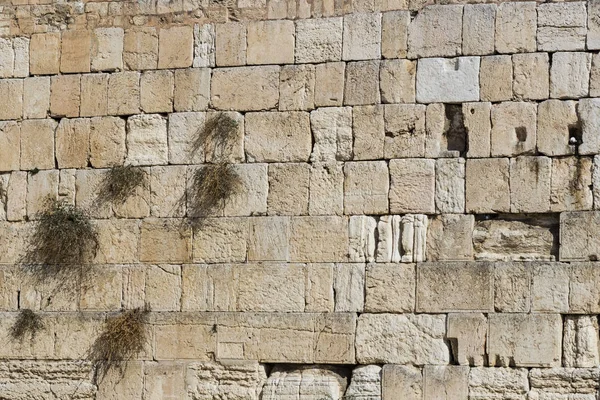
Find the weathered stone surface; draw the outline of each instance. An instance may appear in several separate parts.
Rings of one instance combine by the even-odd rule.
[[[331,264],[325,264],[319,263],[317,264],[308,264],[306,269],[307,273],[306,285],[305,312],[333,312],[335,305],[333,286],[334,282],[334,266]]]
[[[99,28],[94,30],[92,38],[91,61],[91,71],[111,71],[123,69],[123,51],[124,29],[115,27],[113,28]]]
[[[126,148],[125,143],[126,139],[125,122],[121,118],[113,117],[100,117],[91,119],[90,128],[90,162],[93,167],[98,168],[109,167],[122,164],[125,158]]]
[[[579,212],[571,212],[561,213],[560,220],[560,260],[597,260],[600,255],[600,237],[597,231],[598,221],[600,221],[600,213],[589,211],[581,211]]]
[[[520,3],[503,3],[499,5],[497,9],[495,31],[495,43],[496,51],[500,53],[534,52],[536,49],[536,37],[537,23],[536,2],[522,2]]]
[[[563,342],[563,366],[568,367],[586,368],[598,366],[600,359],[598,333],[598,321],[596,317],[592,316],[566,316],[564,321]]]
[[[469,260],[473,260],[473,234],[475,222],[474,215],[443,214],[429,219],[429,227],[427,235],[427,260],[432,261],[446,261]]]
[[[578,103],[577,111],[579,116],[579,120],[581,125],[581,143],[578,148],[579,154],[584,155],[596,154],[600,153],[600,138],[595,133],[600,125],[600,99],[581,99]]]
[[[50,77],[31,77],[23,80],[23,118],[27,119],[32,118],[46,118],[50,107]]]
[[[201,225],[201,227],[194,232],[194,251],[193,260],[197,262],[215,263],[224,262],[242,262],[246,261],[248,229],[248,223],[247,219],[241,218],[211,218]]]
[[[466,184],[466,212],[487,213],[506,212],[510,210],[509,169],[509,159],[503,158],[497,159],[469,159],[466,164],[465,176]]]
[[[143,111],[147,113],[173,112],[173,106],[174,78],[172,71],[146,71],[141,75],[140,84],[140,104]]]
[[[334,277],[333,288],[334,290],[335,312],[362,312],[364,308],[365,296],[365,264],[361,263],[340,263],[335,265],[334,270]]]
[[[15,37],[13,40],[13,46],[15,58],[14,59],[14,67],[12,72],[14,77],[28,77],[30,73],[30,39],[26,37]]]
[[[480,66],[480,97],[482,101],[504,101],[511,100],[513,96],[513,63],[511,55],[498,55],[494,56],[481,57]]]
[[[309,215],[343,215],[343,189],[344,177],[342,163],[335,163],[313,163],[310,170],[309,205]]]
[[[141,398],[143,391],[143,362],[137,361],[130,361],[123,365],[118,366],[123,366],[124,370],[122,374],[116,368],[108,371],[104,379],[98,383],[98,387],[97,398],[104,400],[117,400],[121,398]]]
[[[247,64],[251,65],[258,64],[292,64],[294,61],[295,27],[293,21],[285,20],[275,20],[273,21],[261,21],[251,22],[248,24],[247,49]]]
[[[487,334],[487,318],[482,314],[456,313],[448,315],[447,326],[447,336],[450,341],[454,359],[461,365],[472,366],[483,366],[486,359],[485,347]]]
[[[58,170],[44,170],[37,173],[28,175],[27,188],[27,216],[30,220],[39,219],[41,213],[48,208],[50,202],[58,199],[58,184],[59,174]]]
[[[354,160],[365,160],[383,158],[384,154],[384,143],[385,139],[384,120],[384,106],[357,106],[353,108],[353,123],[352,127],[354,138],[353,149]]]
[[[154,311],[179,311],[181,306],[180,302],[181,298],[181,266],[177,265],[152,265],[146,269],[145,286],[145,301]]]
[[[15,122],[7,122],[9,121],[0,123],[0,171],[5,171],[18,170],[20,165],[21,141],[20,126]]]
[[[268,173],[269,177],[268,210],[268,215],[304,215],[308,214],[309,191],[310,167],[308,164],[300,163],[284,163],[276,164],[270,164]],[[289,182],[295,182],[291,186]]]
[[[353,369],[350,384],[343,398],[350,400],[377,400],[381,399],[381,378],[382,368],[377,365],[368,365],[366,366],[360,366]]]
[[[395,213],[433,213],[435,209],[434,199],[435,185],[435,164],[434,160],[411,159],[396,159],[390,161],[389,166],[391,180],[389,198],[390,196],[390,212]]]
[[[549,97],[550,77],[549,55],[546,53],[533,53],[529,54],[516,54],[512,56],[514,76],[513,83],[513,88],[514,94],[517,99],[530,100],[544,100]]]
[[[492,156],[512,156],[526,154],[530,154],[534,152],[536,143],[536,125],[537,109],[536,104],[521,102],[506,102],[493,105],[491,115],[492,120],[491,143],[491,152]]]
[[[76,118],[78,119],[62,119],[59,124],[55,132],[56,148],[56,160],[59,168],[84,168],[88,166],[90,143],[90,119]]]
[[[507,399],[520,400],[526,400],[529,389],[528,370],[521,368],[491,368],[481,367],[479,368],[472,368],[469,373],[469,398],[476,400]]]
[[[61,41],[59,32],[50,32],[46,33],[39,33],[32,35],[30,43],[30,73],[33,75],[45,75],[58,74],[60,65],[60,49]]]
[[[143,397],[152,400],[158,400],[165,397],[179,398],[185,396],[184,375],[184,367],[182,363],[162,362],[153,362],[144,364],[144,381],[148,382],[143,389]]]
[[[81,78],[81,97],[80,114],[82,117],[97,116],[102,116],[107,114],[108,98],[108,84],[109,74],[84,74]]]
[[[550,199],[551,205],[551,211],[559,211],[588,210],[592,209],[593,198],[592,191],[592,159],[585,157],[568,157],[566,158],[556,158],[552,160],[552,176],[551,195]]]
[[[587,16],[585,4],[582,2],[572,2],[574,3],[554,4],[543,4],[538,7],[538,24],[539,26],[537,34],[538,49],[544,51],[566,51],[581,50],[585,49]]]
[[[215,67],[216,39],[215,25],[211,24],[196,24],[194,27],[194,54],[193,67],[197,68],[200,67]]]
[[[551,368],[549,369],[532,369],[529,374],[531,389],[529,393],[529,398],[538,399],[546,398],[553,399],[563,399],[571,397],[579,398],[585,400],[590,400],[594,399],[600,386],[599,382],[600,372],[599,368],[588,369],[580,368]]]
[[[98,263],[112,264],[125,263],[133,263],[138,261],[139,253],[140,222],[136,220],[128,220],[122,219],[120,220],[98,220],[94,222],[99,234],[98,239],[99,245],[95,260],[94,261]]]
[[[314,108],[315,74],[315,66],[311,65],[291,65],[282,67],[280,75],[280,98],[279,109],[283,111],[290,110],[310,110]]]
[[[462,53],[465,55],[482,55],[494,53],[494,44],[496,5],[492,4],[477,4],[471,5],[469,4],[464,6],[462,33]]]
[[[215,25],[215,58],[217,66],[236,66],[246,64],[246,50],[247,44],[246,27],[243,23],[235,22]]]
[[[91,217],[96,219],[101,218],[101,219],[110,218],[113,214],[111,203],[101,202],[98,199],[98,194],[102,184],[107,174],[107,170],[103,169],[80,169],[76,171],[75,194],[75,204],[83,209],[87,209]]]
[[[382,370],[382,399],[387,400],[396,398],[401,395],[404,399],[417,400],[422,399],[423,385],[422,369],[416,367],[403,365],[385,364]]]
[[[127,149],[126,163],[133,165],[146,165],[167,164],[168,158],[167,121],[161,116],[157,114],[153,115],[138,115],[128,118],[127,123],[127,137],[126,141]]]
[[[524,263],[495,263],[494,298],[495,310],[499,312],[529,312],[530,308],[530,299],[531,269]]]
[[[410,23],[408,31],[408,58],[434,57],[449,57],[460,55],[462,46],[462,29],[463,5],[454,5],[446,6],[437,5],[425,7],[419,12],[414,20]]]
[[[405,216],[395,215],[387,215],[380,218],[378,225],[379,242],[377,248],[377,262],[405,262],[424,261],[426,247],[427,217],[423,215],[416,215],[410,214]]]
[[[248,261],[287,261],[289,258],[289,228],[290,222],[288,217],[256,217],[250,219],[249,226],[248,251]]]
[[[405,104],[384,105],[384,114],[385,130],[384,145],[383,149],[385,158],[423,157],[425,153],[426,130],[425,126],[426,118],[426,109],[425,105]]]
[[[483,102],[479,103],[463,103],[462,110],[464,129],[466,131],[467,141],[466,147],[467,149],[467,157],[471,158],[484,157],[489,157],[491,149],[491,121],[490,117],[492,104],[488,102]]]
[[[423,365],[427,364],[436,365],[446,365],[449,361],[449,348],[443,339],[445,334],[445,315],[415,314],[361,314],[358,319],[358,324],[356,330],[356,344],[357,360],[361,363],[389,363]]]
[[[193,58],[194,33],[192,27],[183,25],[160,29],[158,44],[158,69],[177,68],[186,68],[192,66]]]
[[[267,377],[264,365],[258,363],[254,361],[244,362],[239,361],[237,362],[226,362],[220,363],[210,362],[192,363],[188,365],[185,377],[187,393],[195,399],[210,398],[225,398],[233,400],[259,400],[263,385],[267,381]]]
[[[380,67],[380,60],[373,60],[371,61],[360,61],[347,63],[346,70],[344,92],[344,105],[368,105],[380,103],[380,83],[379,79]]]
[[[267,211],[268,179],[267,164],[237,164],[233,166],[234,170],[238,175],[241,181],[241,187],[234,193],[233,193],[225,204],[222,211],[224,216],[238,216],[265,215]]]
[[[331,63],[327,63],[317,64],[315,72],[315,88],[314,99],[316,107],[327,106],[341,106],[343,101],[344,89],[345,63],[341,62],[333,62]]]
[[[4,120],[13,119],[20,119],[23,113],[23,80],[19,79],[4,79],[0,81],[0,95],[4,100],[0,106],[0,118]]]
[[[385,58],[404,58],[407,56],[408,44],[408,27],[411,21],[410,12],[406,11],[393,11],[382,14],[382,41],[381,46],[382,56]]]
[[[311,112],[310,117],[310,121],[314,139],[313,149],[310,158],[312,162],[327,162],[348,160],[352,158],[352,109],[348,107],[339,108],[327,108],[321,109]]]
[[[140,261],[149,262],[187,262],[191,260],[192,246],[191,230],[180,221],[176,220],[146,219],[142,222],[140,241]]]
[[[574,98],[587,97],[589,92],[590,71],[591,67],[592,55],[588,53],[580,52],[557,52],[552,55],[552,66],[550,70],[550,97],[555,98]]]
[[[365,296],[365,312],[394,312],[392,313],[414,312],[415,308],[415,291],[416,281],[415,266],[412,264],[368,264],[366,271]]]
[[[375,162],[354,162],[346,163],[344,167],[345,180],[344,185],[344,214],[348,215],[359,214],[386,214],[388,209],[389,174],[386,161],[377,161]]]
[[[571,272],[569,265],[555,263],[541,264],[535,264],[528,266],[531,270],[531,310],[534,312],[561,312],[566,313],[569,309],[569,283]]]
[[[462,157],[455,159],[440,159],[436,160],[436,174],[435,178],[436,184],[435,199],[436,211],[440,213],[457,213],[464,212],[465,198],[465,161]]]
[[[126,67],[131,70],[135,70],[156,69],[158,65],[158,55],[159,41],[157,29],[153,27],[144,27],[135,29],[129,29],[125,32],[123,44],[123,60]]]
[[[51,78],[50,114],[51,116],[58,117],[78,117],[80,114],[80,75],[58,75]]]
[[[511,210],[514,213],[523,213],[530,212],[541,213],[549,211],[550,207],[551,178],[552,172],[552,160],[547,157],[537,157],[522,156],[511,159],[510,168]]]
[[[246,133],[244,142],[246,155],[249,162],[299,162],[308,161],[311,151],[312,143],[309,114],[302,112],[262,112],[245,114]],[[269,146],[264,145],[268,142]]]
[[[554,52],[555,51],[569,51],[584,50],[585,48],[586,35],[587,31],[585,27],[539,27],[537,33],[537,44],[538,50]]]
[[[375,259],[375,252],[376,244],[375,231],[377,227],[377,223],[374,217],[366,216],[351,216],[349,219],[349,260],[352,262],[373,262]]]
[[[358,60],[379,59],[381,55],[381,13],[355,13],[344,17],[342,60]]]
[[[196,111],[205,110],[208,106],[210,99],[210,70],[205,68],[193,68],[191,69],[181,69],[175,71],[174,107],[175,111]]]
[[[381,99],[383,103],[415,103],[415,87],[417,66],[415,61],[401,59],[394,60],[385,60],[381,62],[380,75]]]
[[[296,30],[296,46],[295,59],[296,63],[315,63],[331,61],[340,61],[342,53],[342,36],[343,28],[342,23],[342,18],[324,18],[322,19],[314,19],[298,20]]]
[[[331,367],[315,365],[311,366],[301,366],[288,368],[276,366],[271,373],[262,389],[261,400],[276,400],[284,398],[291,400],[300,400],[306,398],[325,398],[333,400],[341,400],[344,396],[347,384],[347,378],[341,371]]]
[[[211,84],[211,101],[214,108],[226,110],[249,111],[254,111],[271,109],[277,106],[279,99],[279,67],[273,66],[271,67],[252,67],[226,68],[216,69],[212,75]]]
[[[478,101],[480,97],[479,90],[479,77],[480,57],[459,57],[454,59],[436,58],[429,58],[419,59],[417,71],[416,100],[421,103],[434,103],[438,102],[449,103],[454,103],[472,101]]]
[[[559,366],[561,362],[562,322],[560,315],[556,314],[506,314],[498,313],[488,315],[489,322],[488,351],[491,366],[540,367],[552,367]]]
[[[467,398],[468,394],[468,382],[469,368],[466,366],[425,366],[423,370],[423,381],[424,385],[423,400],[431,400],[438,399],[449,400],[455,398]]]
[[[108,90],[108,113],[112,115],[124,115],[135,114],[140,111],[140,73],[136,72],[123,72],[110,74]]]
[[[62,39],[61,46],[60,69],[61,73],[66,73],[89,72],[91,63],[90,54],[90,36],[91,38],[90,31],[86,30],[67,30],[62,33],[61,38]]]
[[[537,133],[537,148],[540,153],[551,156],[556,155],[567,155],[575,153],[575,145],[570,143],[574,130],[578,129],[579,121],[576,110],[576,102],[572,101],[548,100],[538,104]]]
[[[596,313],[600,308],[599,303],[600,293],[598,289],[598,282],[600,278],[598,272],[594,263],[573,263],[571,269],[569,300],[570,311],[573,313]]]

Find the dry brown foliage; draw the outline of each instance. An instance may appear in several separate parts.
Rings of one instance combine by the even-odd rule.
[[[193,144],[192,153],[196,153],[202,149],[204,150],[205,154],[211,154],[214,161],[220,162],[224,156],[231,151],[235,140],[236,130],[239,123],[227,114],[221,113],[216,116],[208,118],[205,124],[197,133],[196,138]]]
[[[138,187],[143,186],[147,184],[147,175],[145,171],[138,167],[130,166],[115,166],[108,171],[102,180],[100,186],[97,201],[101,203],[107,202],[114,203],[122,203],[133,194]]]
[[[19,314],[16,321],[10,330],[10,335],[13,339],[18,340],[24,339],[25,335],[30,334],[33,338],[38,332],[45,327],[41,318],[41,317],[29,309],[23,309]]]

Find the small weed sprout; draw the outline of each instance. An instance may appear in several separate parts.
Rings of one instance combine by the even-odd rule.
[[[192,154],[197,153],[200,149],[204,149],[205,154],[212,154],[212,158],[216,161],[223,161],[222,159],[227,153],[231,151],[234,144],[238,122],[226,114],[222,113],[217,116],[208,119],[202,128],[198,132],[192,147]]]
[[[190,189],[188,193],[188,198],[190,209],[190,216],[195,217],[206,217],[212,215],[215,211],[223,209],[229,199],[243,187],[243,183],[240,177],[235,170],[232,165],[224,163],[208,164],[197,170],[194,174]]]
[[[123,203],[131,196],[138,187],[146,185],[147,181],[147,176],[146,172],[139,168],[131,166],[115,166],[109,170],[101,182],[98,197],[98,201],[102,203],[106,202],[115,203]]]
[[[88,353],[88,358],[92,363],[95,369],[95,373],[96,381],[102,381],[110,369],[116,368],[122,375],[127,361],[131,360],[135,356],[142,352],[147,342],[146,331],[145,326],[149,312],[149,308],[138,308],[121,312],[119,315],[108,318],[105,323],[103,331],[93,344]]]
[[[41,317],[29,309],[22,309],[16,321],[10,330],[10,335],[13,339],[18,340],[22,340],[27,334],[31,334],[32,338],[36,335],[37,331],[38,332],[45,327],[41,318]]]

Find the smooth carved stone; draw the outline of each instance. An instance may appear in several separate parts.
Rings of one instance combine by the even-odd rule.
[[[84,117],[95,116],[103,116],[107,114],[108,100],[108,88],[109,74],[86,74],[81,76],[81,96],[80,115]]]
[[[435,57],[451,57],[461,54],[462,42],[462,29],[463,5],[436,5],[423,8],[409,25],[408,40],[408,58]]]
[[[344,91],[345,63],[341,62],[334,62],[330,63],[316,64],[315,77],[315,82],[314,99],[316,107],[329,106],[341,106],[343,101]]]
[[[174,77],[172,71],[148,71],[141,74],[140,85],[140,102],[142,110],[147,113],[164,113],[173,111]]]
[[[376,245],[375,232],[377,225],[375,218],[367,216],[351,216],[349,220],[349,260],[352,262],[373,262],[375,259],[375,251]]]
[[[600,387],[599,379],[600,377],[600,369],[596,368],[548,368],[543,369],[532,369],[529,374],[531,389],[529,393],[529,398],[538,399],[562,399],[570,397],[586,400],[594,400]]]
[[[345,392],[344,399],[353,400],[381,400],[381,377],[382,367],[375,365],[368,365],[366,366],[360,366],[353,369],[350,384]]]
[[[515,400],[526,400],[529,389],[528,370],[521,368],[498,368],[480,367],[471,369],[469,375],[469,398],[476,400],[500,400],[509,398]]]
[[[428,314],[361,314],[358,319],[356,334],[356,344],[357,360],[361,363],[389,363],[423,365],[429,364],[434,365],[447,365],[450,357],[448,345],[444,342],[446,315]]]
[[[215,51],[216,65],[220,67],[223,66],[231,66],[246,65],[246,51],[247,41],[245,24],[237,22],[229,22],[224,24],[216,24],[215,29],[215,44],[216,48]]]
[[[347,379],[341,370],[335,368],[316,365],[309,366],[300,366],[291,368],[275,367],[267,379],[262,391],[261,400],[276,400],[284,398],[291,400],[301,400],[307,398],[340,400],[344,398],[344,393],[348,384]]]
[[[322,19],[305,19],[297,21],[296,34],[296,48],[295,57],[296,63],[316,63],[332,61],[340,61],[342,52],[342,35],[343,29],[342,22],[342,18],[324,18]]]
[[[247,65],[264,64],[293,64],[294,60],[294,54],[295,40],[294,36],[295,30],[294,22],[287,20],[273,20],[269,21],[259,21],[248,23],[247,50]]]
[[[189,69],[175,70],[174,111],[199,111],[207,109],[210,99],[210,70],[207,68],[193,68]]]
[[[192,66],[193,60],[194,32],[192,26],[173,26],[175,27],[161,29],[159,34],[158,49],[158,69],[177,68],[186,68]]]
[[[597,366],[600,362],[598,331],[598,319],[594,316],[565,316],[563,339],[563,365],[567,367],[588,368]]]
[[[30,71],[32,75],[53,75],[59,73],[60,65],[60,44],[61,46],[60,32],[51,32],[47,33],[40,33],[32,35],[30,45]]]
[[[418,60],[417,75],[417,83],[416,96],[417,102],[424,103],[456,103],[472,101],[479,101],[480,96],[479,91],[479,77],[480,57],[459,57],[454,59],[436,58],[426,58]]]
[[[240,361],[236,362],[219,363],[213,362],[192,363],[187,366],[186,377],[187,393],[194,398],[225,398],[231,400],[259,400],[262,388],[267,380],[267,375],[265,370],[265,366],[254,361]]]
[[[62,33],[61,55],[60,62],[60,71],[64,73],[89,72],[91,63],[90,52],[91,48],[90,31],[86,30],[69,30]]]

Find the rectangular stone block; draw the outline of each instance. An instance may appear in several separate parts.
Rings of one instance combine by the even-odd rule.
[[[365,312],[384,312],[397,313],[414,312],[415,308],[415,294],[416,282],[415,265],[411,264],[381,264],[368,264],[366,270],[365,293]]]
[[[425,155],[426,121],[426,106],[418,104],[403,104],[397,105],[384,105],[385,138],[384,143],[384,158],[422,157]]]
[[[210,98],[210,70],[202,68],[195,68],[191,69],[176,70],[175,74],[174,107],[175,111],[198,111],[207,109]]]
[[[90,72],[91,60],[90,54],[91,44],[91,38],[90,31],[86,30],[65,30],[62,34],[60,65],[60,71],[63,73],[67,73]]]
[[[23,80],[23,118],[27,119],[34,118],[46,118],[50,107],[50,77],[31,77]]]
[[[400,59],[398,60],[385,60],[381,62],[380,75],[381,98],[383,103],[415,103],[415,86],[417,66],[416,62],[407,60]]]
[[[418,60],[417,77],[416,98],[419,103],[435,103],[439,102],[448,103],[455,103],[473,101],[479,101],[480,96],[479,91],[479,79],[480,57],[459,57],[454,59],[434,58],[427,58]]]
[[[80,113],[81,117],[99,116],[107,115],[108,99],[108,86],[109,74],[85,74],[81,76],[81,98]]]
[[[64,118],[60,122],[56,130],[55,136],[56,144],[56,161],[59,168],[83,168],[88,167],[90,143],[90,119],[83,118],[69,119]]]
[[[212,331],[215,324],[215,318],[204,314],[200,314],[196,321],[190,321],[193,323],[182,324],[181,321],[168,321],[154,325],[154,343],[155,359],[160,360],[187,360],[192,359],[202,361],[210,361],[211,355],[215,353],[216,349],[216,334]],[[186,393],[182,390],[171,398],[179,398]],[[163,389],[159,392],[160,396],[155,397],[157,400],[163,397],[163,393],[166,391],[163,384]],[[174,336],[180,340],[173,340]],[[156,382],[155,378],[152,382]]]
[[[156,219],[145,219],[142,224],[141,228],[140,245],[140,261],[145,262],[168,262],[179,263],[192,261],[192,236],[190,228],[180,220]]]
[[[327,18],[298,20],[296,26],[296,46],[295,59],[296,63],[317,63],[341,60],[342,52],[342,42],[343,22],[341,17],[339,18]]]
[[[600,358],[598,338],[598,321],[596,316],[566,316],[564,321],[563,338],[563,365],[567,367],[575,367],[579,368],[594,367],[600,362]]]
[[[146,71],[141,75],[140,84],[140,102],[142,110],[147,113],[173,112],[174,77],[172,71]]]
[[[590,369],[584,368],[558,368],[541,369],[530,369],[529,378],[531,389],[529,393],[529,397],[546,398],[558,398],[572,396],[588,400],[592,400],[600,386],[598,382],[600,374],[597,368]]]
[[[312,153],[309,159],[314,162],[330,162],[350,160],[352,157],[352,107],[331,107],[329,108],[321,108],[311,112],[310,119],[313,141]]]
[[[57,200],[58,196],[58,188],[59,170],[43,170],[45,171],[40,171],[36,174],[31,174],[28,176],[27,189],[27,215],[30,220],[39,219],[41,212],[47,209],[50,201]]]
[[[530,100],[546,100],[549,96],[549,78],[550,74],[549,57],[548,53],[532,53],[530,54],[516,54],[512,56],[514,76],[513,79],[513,89],[514,95],[517,99]]]
[[[581,125],[581,143],[578,148],[578,153],[583,155],[598,154],[600,151],[600,139],[595,133],[600,125],[600,120],[598,117],[598,111],[600,107],[600,100],[596,99],[586,99],[579,99],[577,110],[579,117],[579,121]]]
[[[312,139],[309,114],[304,112],[262,112],[258,113],[247,113],[245,119],[245,148],[246,156],[250,162],[303,162],[308,161],[312,148]],[[270,146],[264,146],[268,142]]]
[[[571,269],[568,264],[552,263],[536,263],[528,266],[531,270],[531,308],[532,312],[554,312],[565,313],[569,311],[569,297]]]
[[[597,226],[600,219],[600,213],[589,211],[582,211],[578,212],[571,212],[561,213],[560,220],[560,261],[579,260],[597,260],[600,253],[600,238],[597,231]]]
[[[126,67],[131,70],[135,70],[156,69],[158,65],[158,56],[159,40],[156,28],[152,27],[145,27],[136,29],[129,29],[125,32],[123,44],[123,60]]]
[[[126,141],[127,149],[127,153],[126,162],[131,165],[154,165],[167,164],[168,160],[167,125],[167,121],[161,116],[157,114],[145,114],[130,117],[127,121],[127,137]]]
[[[576,110],[576,103],[572,101],[548,100],[538,104],[537,133],[537,148],[540,153],[551,156],[556,155],[565,155],[574,154],[576,146],[570,143],[573,137],[573,133],[578,130],[579,120]]]
[[[335,308],[334,309],[335,312],[361,312],[364,310],[365,298],[365,263],[339,263],[334,265],[334,279],[333,284]]]
[[[267,211],[268,183],[268,175],[267,164],[236,164],[234,167],[235,171],[239,176],[242,182],[241,189],[230,197],[228,201],[223,208],[223,215],[228,216],[238,216],[265,215]]]
[[[468,382],[469,368],[466,366],[425,366],[423,370],[423,381],[424,385],[423,400],[435,400],[439,399],[448,400],[455,398],[462,399],[467,398],[469,393]]]
[[[462,53],[465,55],[477,55],[494,54],[494,49],[495,22],[496,10],[496,5],[490,4],[477,4],[471,5],[469,4],[464,6],[462,33]]]
[[[211,24],[194,24],[194,54],[193,67],[215,67],[215,39],[216,41],[215,25]]]
[[[361,214],[384,214],[388,213],[389,173],[386,161],[374,161],[372,162],[349,162],[344,165],[344,173],[345,177],[344,186],[344,214],[348,215]]]
[[[347,257],[348,241],[347,219],[343,217],[335,217],[293,217],[291,223],[290,246],[290,261],[307,262],[341,262],[345,261]]]
[[[310,170],[309,197],[309,215],[343,215],[343,191],[344,177],[342,163],[313,163]]]
[[[66,117],[71,118],[80,116],[80,90],[81,92],[80,79],[81,75],[58,75],[51,78],[50,115],[56,117]]]
[[[381,13],[355,13],[344,17],[343,41],[342,60],[358,60],[379,59],[381,56]]]
[[[522,2],[520,3],[503,3],[499,5],[496,13],[495,36],[495,48],[498,53],[508,53],[531,52],[536,51],[536,37],[537,23],[536,2]]]
[[[247,33],[247,56],[246,60],[248,65],[266,64],[294,64],[295,32],[295,26],[293,21],[285,20],[273,20],[271,21],[258,21],[249,23]]]
[[[464,212],[465,204],[465,159],[460,158],[454,159],[440,159],[436,160],[435,191],[435,199],[436,211],[440,213],[460,213]]]
[[[526,263],[518,263],[499,263],[495,264],[494,293],[494,304],[496,312],[529,312],[530,308],[530,302],[531,270]]]
[[[312,65],[291,65],[282,67],[280,75],[280,97],[279,110],[310,110],[315,108],[314,103],[315,79],[315,67]]]
[[[414,19],[409,25],[408,40],[408,58],[441,57],[449,57],[460,55],[462,44],[462,29],[463,9],[463,5],[435,5],[433,6],[423,7]]]
[[[123,54],[124,32],[122,28],[115,27],[111,28],[99,28],[95,29],[92,36],[91,61],[91,71],[111,71],[123,69]]]
[[[492,120],[491,143],[491,152],[492,156],[513,156],[532,153],[535,149],[536,139],[536,127],[537,109],[536,104],[523,102],[506,102],[493,105],[491,114]]]
[[[487,333],[487,319],[485,315],[477,313],[455,313],[448,315],[447,326],[447,336],[451,343],[454,358],[459,365],[474,366],[482,366],[487,362],[485,348]]]
[[[411,21],[410,15],[409,11],[390,11],[382,14],[382,37],[381,50],[383,58],[406,58],[408,47],[408,27]]]
[[[90,162],[93,167],[98,168],[102,168],[114,166],[123,164],[126,154],[126,147],[125,143],[126,139],[125,122],[123,119],[116,117],[98,117],[91,119],[90,134]]]
[[[316,107],[327,106],[341,106],[343,101],[344,89],[345,63],[341,62],[334,62],[330,63],[316,64],[315,77],[315,86],[314,99]]]
[[[21,138],[20,127],[17,122],[9,121],[11,122],[0,122],[0,171],[5,171],[20,170],[20,156]]]
[[[98,220],[94,221],[98,234],[99,247],[94,261],[101,264],[137,263],[139,259],[139,252],[140,222],[136,220],[120,219],[111,219],[109,220]],[[80,176],[76,177],[81,181]]]
[[[161,29],[159,33],[158,44],[158,69],[179,68],[184,68],[191,67],[193,62],[193,56],[194,34],[192,26],[173,26],[175,27]]]
[[[514,213],[539,213],[548,212],[550,208],[551,177],[552,171],[552,160],[547,157],[541,157],[521,156],[516,158],[511,158],[510,169],[511,211]]]
[[[108,114],[113,115],[122,115],[135,114],[140,112],[140,73],[136,72],[111,73],[109,80],[108,93]]]
[[[556,211],[588,210],[592,209],[593,197],[591,186],[593,188],[592,171],[592,159],[587,157],[568,157],[566,158],[556,158],[552,159],[552,176],[550,200],[551,211]]]
[[[489,101],[494,102],[511,100],[513,96],[513,63],[511,55],[499,55],[491,56],[481,57],[480,66],[480,97],[482,101]]]
[[[277,106],[279,99],[279,73],[280,69],[277,65],[268,67],[254,67],[222,68],[214,71],[211,82],[211,100],[213,105],[216,109],[246,111],[254,111],[271,109]]]
[[[581,52],[557,52],[552,55],[552,66],[550,69],[550,97],[555,98],[576,98],[587,97],[589,92],[590,73],[592,58],[592,54]]]
[[[427,235],[427,260],[432,261],[445,261],[472,260],[474,255],[473,246],[473,233],[475,222],[474,216],[470,215],[448,214],[444,214],[433,217],[429,221],[429,227]]]
[[[60,58],[61,36],[59,32],[51,32],[47,33],[39,33],[32,35],[30,43],[30,73],[33,75],[51,75],[59,73],[60,65]]]
[[[434,201],[435,193],[435,161],[426,159],[394,159],[389,162],[390,177],[391,177],[389,197],[391,213],[434,213],[435,207]]]
[[[250,219],[249,225],[248,250],[248,261],[287,261],[289,258],[289,230],[290,220],[286,217],[256,217]]]
[[[238,22],[230,22],[228,23],[215,25],[215,57],[217,66],[237,66],[246,64],[246,48],[247,44],[246,29],[246,25]]]
[[[381,382],[382,400],[393,400],[400,397],[409,400],[422,400],[423,382],[422,370],[418,367],[390,364],[383,365]]]
[[[524,368],[498,368],[480,367],[471,369],[469,375],[469,396],[474,400],[484,400],[509,398],[516,400],[526,400],[529,389],[528,370]]]
[[[489,157],[491,150],[491,103],[487,102],[479,103],[463,103],[462,110],[464,129],[468,132],[467,139],[467,157],[472,158]]]
[[[308,215],[310,165],[301,163],[275,163],[269,165],[268,173],[269,177],[268,210],[268,215]],[[291,186],[289,182],[295,182]]]
[[[0,120],[9,120],[20,119],[23,114],[23,84],[24,80],[20,79],[2,79],[0,82],[0,97],[4,99],[0,105]]]
[[[150,383],[143,388],[143,397],[152,400],[158,400],[167,396],[173,398],[177,398],[185,395],[184,376],[185,369],[183,363],[153,362],[145,363],[143,379]]]
[[[466,162],[465,178],[466,182],[466,208],[467,212],[485,213],[506,212],[510,210],[509,169],[509,159],[471,159]]]
[[[600,294],[598,283],[600,279],[596,263],[571,263],[571,272],[569,292],[569,305],[571,313],[584,314],[594,314],[600,310],[599,302]]]
[[[242,262],[246,261],[248,234],[248,218],[212,218],[204,222],[194,233],[194,249],[193,260],[196,262],[215,263],[224,262]]]
[[[379,60],[365,61],[350,62],[346,64],[346,80],[344,88],[344,105],[359,105],[380,104],[379,76],[380,64]]]
[[[53,119],[37,119],[35,120],[26,120],[21,122],[21,169],[27,170],[40,169],[51,169],[55,167],[55,131],[58,125]]]

